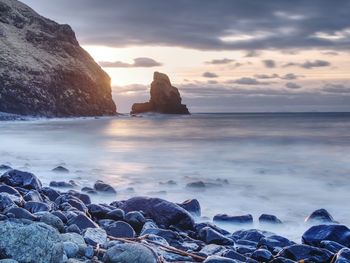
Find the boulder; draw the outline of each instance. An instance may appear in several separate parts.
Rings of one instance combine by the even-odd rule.
[[[275,216],[276,215],[262,214],[259,218],[259,220],[258,218],[260,224],[282,224],[282,221]]]
[[[39,190],[43,187],[40,181],[34,174],[17,170],[10,170],[6,172],[0,177],[0,182],[2,182],[10,186],[15,187],[21,187],[27,189],[32,189]]]
[[[96,181],[94,185],[94,189],[99,192],[109,193],[111,194],[115,194],[117,193],[115,189],[110,185],[100,180]]]
[[[178,90],[176,87],[172,86],[169,77],[165,74],[157,72],[154,72],[153,81],[151,84],[150,94],[150,98],[149,102],[141,103],[136,103],[132,105],[131,114],[135,114],[149,112],[153,112],[169,114],[190,114],[186,106],[187,105],[182,104],[182,99]]]
[[[150,248],[145,247],[144,245],[138,244],[118,244],[108,249],[104,255],[103,262],[110,263],[158,263],[156,255],[152,252]]]
[[[30,202],[26,202],[24,206],[25,209],[32,213],[42,212],[46,211],[50,211],[50,206],[45,203],[41,202],[29,201]]]
[[[20,207],[13,207],[7,210],[6,209],[6,214],[9,215],[11,214],[15,217],[13,218],[21,219],[25,219],[29,220],[34,221],[38,219],[38,217],[34,215],[25,209]]]
[[[52,169],[53,172],[62,173],[69,173],[69,170],[66,168],[60,165],[61,166],[58,166]]]
[[[330,214],[327,210],[323,209],[318,209],[311,213],[305,220],[305,222],[312,224],[333,223],[337,223]]]
[[[4,212],[2,211],[9,209],[11,207],[15,207],[16,205],[12,199],[11,199],[9,194],[5,193],[0,193],[0,212]]]
[[[328,250],[310,246],[308,245],[294,244],[296,245],[289,246],[282,249],[277,256],[278,256],[290,259],[296,261],[302,261],[318,263],[330,262],[333,256],[333,254],[329,251]]]
[[[102,245],[103,244],[106,242],[107,242],[107,234],[105,230],[100,228],[87,228],[84,233],[84,239],[86,243],[94,246],[98,244]]]
[[[273,257],[272,253],[268,250],[264,249],[257,249],[252,253],[251,258],[259,262],[269,262]]]
[[[74,217],[69,220],[68,221],[68,225],[72,225],[74,224],[78,226],[81,231],[82,231],[88,228],[98,228],[98,225],[89,218],[86,216],[82,214],[80,214],[75,217]]]
[[[193,229],[194,225],[194,220],[189,212],[177,205],[168,201],[159,198],[139,197],[135,197],[124,201],[126,202],[121,203],[119,208],[123,210],[127,213],[133,211],[142,211],[149,217],[154,220],[157,225],[164,228],[168,228],[170,225],[174,225],[180,228],[185,229]]]
[[[344,248],[340,250],[336,255],[332,262],[335,263],[350,263],[350,249],[348,248]]]
[[[188,200],[187,200],[182,203],[178,204],[180,206],[193,215],[199,217],[201,216],[201,209],[199,201],[196,199],[190,199]]]
[[[202,241],[203,241],[208,244],[227,245],[233,245],[234,241],[230,239],[221,234],[213,229],[209,227],[204,227],[199,231],[198,235]]]
[[[218,223],[222,223],[239,224],[252,224],[253,222],[253,218],[251,214],[236,216],[230,216],[226,214],[219,214],[214,216],[213,221]]]
[[[62,25],[41,16],[24,4],[15,0],[0,0],[0,27],[3,32],[0,37],[0,112],[5,112],[25,115],[50,116],[48,117],[112,115],[116,113],[116,107],[112,99],[110,78],[84,49],[80,47],[73,31],[69,25]]]
[[[350,230],[346,227],[347,226],[334,224],[335,225],[319,225],[313,226],[310,228],[303,234],[302,239],[303,243],[306,244],[313,246],[320,246],[322,241],[327,240],[336,242],[349,248],[350,244]]]
[[[61,262],[63,257],[63,244],[61,241],[58,231],[48,225],[41,223],[33,223],[21,220],[8,220],[0,224],[0,251],[9,257],[20,262],[27,263],[35,262],[38,263],[54,263]]]
[[[105,229],[108,235],[113,237],[120,238],[132,238],[136,235],[134,230],[128,223],[121,221],[115,221],[117,222],[112,222],[112,223],[105,227]]]
[[[42,222],[55,228],[60,232],[64,232],[64,224],[62,220],[57,216],[48,212],[47,212],[42,215],[40,215],[40,222]]]

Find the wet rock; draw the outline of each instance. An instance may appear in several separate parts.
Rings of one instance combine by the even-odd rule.
[[[276,215],[262,214],[259,218],[259,223],[262,224],[282,224],[282,221],[275,216]]]
[[[104,256],[103,261],[107,263],[132,263],[130,262],[137,263],[157,263],[157,259],[150,249],[140,244],[119,244],[112,247],[107,250]]]
[[[269,262],[273,257],[272,253],[268,250],[264,249],[257,249],[251,254],[251,258],[259,262]]]
[[[84,233],[84,239],[87,244],[95,246],[98,244],[104,244],[106,241],[107,243],[107,234],[105,230],[100,228],[87,228]]]
[[[62,210],[66,210],[64,208],[66,203],[80,211],[85,213],[89,210],[88,209],[84,203],[78,198],[72,195],[68,194],[62,194],[64,195],[60,195],[55,201],[55,202]]]
[[[32,223],[19,220],[12,221],[6,221],[0,224],[0,250],[9,257],[20,262],[52,263],[61,262],[63,257],[63,245],[57,230],[43,223]]]
[[[117,208],[117,209],[112,210],[107,212],[106,217],[106,218],[111,219],[116,221],[123,220],[124,220],[125,216],[125,214],[123,210]]]
[[[212,256],[207,257],[205,261],[202,262],[204,263],[237,263],[237,261],[232,259],[219,256],[215,255],[210,255]]]
[[[257,248],[257,243],[252,241],[246,240],[239,240],[235,242],[235,248],[238,253],[245,254],[249,254],[254,252]]]
[[[89,196],[89,195],[82,193],[79,192],[74,190],[70,190],[66,193],[68,194],[75,197],[79,199],[86,205],[91,204],[91,200]]]
[[[343,248],[345,248],[346,247],[336,242],[327,240],[325,240],[320,242],[320,247],[328,250],[333,253],[337,253],[339,251]]]
[[[50,213],[56,216],[61,219],[64,224],[66,224],[68,220],[65,214],[64,215],[61,211],[57,210],[58,211],[54,211]]]
[[[0,212],[4,212],[2,211],[9,209],[11,207],[15,207],[16,205],[13,200],[9,197],[9,194],[5,193],[0,193]]]
[[[83,192],[85,192],[89,194],[97,194],[97,190],[96,192],[93,188],[89,187],[84,187],[80,190]]]
[[[337,223],[330,214],[327,210],[323,209],[318,209],[311,213],[305,220],[305,222],[312,224],[329,223]]]
[[[222,253],[222,252],[226,250],[225,246],[213,244],[208,244],[210,245],[205,245],[199,252],[198,254],[205,257],[211,255],[217,254],[217,255]]]
[[[18,261],[11,259],[0,259],[0,263],[18,263]]]
[[[68,225],[70,226],[66,227],[66,232],[69,233],[74,233],[81,234],[81,230],[80,229],[76,224],[71,224],[73,225]]]
[[[149,228],[142,231],[141,235],[155,235],[164,239],[170,244],[173,245],[178,245],[178,242],[176,241],[183,241],[179,234],[177,232],[167,229],[153,228]]]
[[[211,223],[198,223],[196,224],[195,225],[195,231],[198,232],[203,228],[205,227],[209,227],[216,231],[217,232],[221,233],[223,235],[227,235],[231,234],[227,231]]]
[[[350,263],[350,249],[348,248],[344,248],[340,250],[335,256],[335,257],[332,262],[335,263]]]
[[[233,245],[233,241],[216,231],[209,227],[205,227],[201,229],[198,234],[201,240],[208,244],[227,245]]]
[[[60,195],[61,194],[57,191],[49,187],[44,187],[40,190],[40,194],[41,193],[49,198],[50,201],[54,202]]]
[[[141,103],[136,103],[132,105],[131,114],[134,114],[148,112],[153,112],[169,114],[189,114],[187,107],[181,103],[182,100],[179,92],[177,88],[171,85],[170,79],[167,75],[158,72],[154,72],[153,81],[151,84],[150,96],[151,95],[149,102]]]
[[[289,246],[282,249],[277,256],[278,256],[290,259],[296,261],[302,261],[300,260],[311,262],[318,263],[330,262],[331,258],[332,260],[333,255],[330,251],[307,245],[294,244],[296,245]]]
[[[171,225],[174,225],[180,228],[185,229],[193,229],[194,225],[194,221],[191,215],[186,210],[179,206],[175,204],[165,200],[158,198],[139,197],[135,197],[128,200],[121,204],[120,208],[127,213],[133,211],[143,211],[146,215],[154,220],[156,224],[163,228],[167,228]]]
[[[64,242],[63,243],[64,251],[67,257],[69,258],[73,258],[78,254],[79,250],[79,246],[76,244],[72,242],[68,241]]]
[[[61,166],[58,166],[52,169],[53,172],[62,173],[69,173],[69,170],[66,168],[60,165]]]
[[[193,215],[199,217],[201,216],[201,209],[199,201],[196,199],[189,199],[180,204],[177,204]]]
[[[264,247],[268,249],[269,251],[274,252],[278,251],[285,247],[290,246],[296,244],[292,241],[291,241],[284,237],[277,235],[269,235],[271,236],[261,238],[257,245],[260,247]]]
[[[49,185],[50,187],[65,188],[73,188],[74,186],[74,185],[68,182],[62,181],[51,181]]]
[[[221,254],[221,256],[232,259],[237,260],[242,262],[246,262],[247,260],[246,256],[243,255],[239,253],[232,249],[226,249],[228,250],[224,250]]]
[[[295,263],[297,262],[286,258],[280,257],[275,257],[274,259],[269,262],[270,263]]]
[[[99,192],[102,192],[112,194],[116,194],[117,192],[112,186],[100,180],[99,180],[97,181],[96,181],[94,185],[94,189]]]
[[[206,184],[202,181],[195,181],[197,182],[192,182],[187,184],[186,187],[191,188],[202,189],[206,187]]]
[[[65,233],[60,235],[60,240],[63,242],[70,242],[74,243],[79,246],[80,251],[81,250],[84,250],[87,246],[85,242],[83,237],[80,234],[71,232],[72,233]]]
[[[338,225],[334,224],[335,225],[319,225],[313,226],[309,229],[303,234],[302,239],[303,243],[313,246],[320,246],[321,241],[325,240],[334,241],[338,243],[347,247],[349,247],[350,245],[350,231],[346,226],[342,225]]]
[[[250,229],[246,230],[241,230],[237,231],[232,234],[232,238],[236,241],[241,240],[246,240],[255,242],[259,242],[261,239],[265,237],[264,232],[256,229]]]
[[[41,182],[40,181],[34,174],[17,170],[10,170],[6,172],[0,177],[0,182],[2,182],[10,186],[15,187],[21,187],[27,189],[31,189],[40,190],[42,186]]]
[[[174,186],[178,184],[173,180],[169,180],[165,182],[161,182],[158,184],[163,185]]]
[[[88,228],[98,228],[98,225],[89,218],[86,216],[82,214],[80,214],[73,218],[68,221],[68,225],[72,225],[74,224],[78,226],[81,231],[82,231]]]
[[[7,215],[11,214],[14,215],[15,218],[20,219],[27,219],[33,221],[37,220],[38,218],[38,217],[32,214],[28,211],[23,208],[17,207],[13,207],[5,211]]]
[[[57,216],[53,214],[49,213],[44,213],[44,214],[40,216],[40,222],[42,222],[53,227],[59,231],[60,233],[64,232],[64,224],[62,220]]]
[[[94,204],[89,204],[87,206],[89,213],[93,218],[97,220],[104,219],[108,218],[108,214],[111,210],[110,209],[100,205]]]
[[[136,211],[132,211],[134,212],[128,212],[125,216],[125,221],[129,223],[137,232],[140,232],[146,220],[144,216],[140,212]]]
[[[25,201],[32,201],[39,202],[43,202],[43,199],[39,192],[35,190],[31,190],[27,192],[26,192],[23,197]]]
[[[134,230],[128,223],[121,221],[116,221],[107,226],[105,229],[108,235],[113,237],[120,238],[132,238],[136,235]]]
[[[10,186],[6,185],[0,185],[0,193],[7,193],[11,195],[18,196],[16,197],[21,197],[21,194],[14,188]]]
[[[30,212],[31,213],[35,213],[39,212],[50,211],[50,206],[46,204],[41,202],[30,201],[25,203],[24,208]]]
[[[214,216],[213,221],[217,223],[222,223],[241,224],[252,224],[253,222],[253,218],[250,214],[238,216],[230,216],[226,214],[219,214]]]

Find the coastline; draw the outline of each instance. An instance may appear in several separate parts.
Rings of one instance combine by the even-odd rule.
[[[9,257],[22,262],[24,256],[28,258],[34,258],[39,250],[46,255],[39,262],[76,262],[72,259],[86,262],[144,262],[292,262],[302,260],[309,260],[313,262],[329,262],[341,257],[350,250],[345,247],[350,245],[350,231],[347,227],[338,224],[326,210],[314,211],[306,220],[309,227],[298,243],[262,229],[249,229],[254,218],[244,215],[235,216],[229,215],[216,215],[214,219],[200,220],[200,204],[196,199],[188,200],[180,204],[173,203],[160,198],[134,197],[123,201],[118,199],[117,191],[106,182],[98,181],[91,187],[78,191],[69,189],[75,182],[51,182],[50,187],[44,186],[34,174],[13,169],[5,165],[1,167],[0,202],[0,231],[2,235],[0,247]],[[92,204],[90,196],[99,193],[113,195],[116,200],[109,204]],[[260,223],[276,225],[284,224],[273,215],[264,215],[259,218]],[[217,226],[220,221],[229,224],[236,224],[244,229],[233,233]],[[49,234],[50,247],[40,247],[40,236]],[[34,243],[20,241],[24,233],[29,233]],[[57,176],[68,171],[63,167],[56,167]],[[20,242],[20,253],[12,247],[13,242]]]

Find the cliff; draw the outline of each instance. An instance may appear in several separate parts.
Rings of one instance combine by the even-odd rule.
[[[0,112],[12,113],[26,115],[47,116],[51,117],[112,115],[116,113],[116,107],[112,99],[110,81],[109,77],[85,50],[80,47],[73,31],[69,25],[62,25],[41,16],[24,4],[15,0],[0,0]]]
[[[143,103],[136,103],[132,105],[132,109],[131,114],[143,113],[148,112],[164,113],[169,114],[190,114],[186,106],[187,105],[182,104],[182,99],[178,90],[176,87],[172,86],[169,77],[165,74],[157,72],[154,73],[153,82],[151,83],[150,96],[150,101]]]

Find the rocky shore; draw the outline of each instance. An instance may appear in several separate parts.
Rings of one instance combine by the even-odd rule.
[[[169,262],[204,262],[208,263],[271,262],[275,263],[306,262],[326,262],[341,263],[350,262],[350,231],[347,227],[336,222],[326,210],[320,209],[313,212],[305,220],[310,227],[301,237],[300,242],[296,243],[286,238],[267,231],[246,228],[255,219],[250,215],[229,215],[221,214],[214,216],[213,221],[198,223],[201,213],[200,204],[195,198],[178,204],[158,198],[142,197],[134,197],[127,200],[118,200],[117,190],[103,181],[98,181],[91,187],[84,187],[81,191],[67,190],[75,182],[51,182],[49,187],[43,186],[40,180],[32,173],[16,170],[6,165],[0,165],[0,239],[0,262],[14,263],[19,262],[97,262],[146,263]],[[116,196],[116,200],[109,204],[92,204],[89,194],[102,193]],[[274,215],[264,214],[259,217],[260,224],[284,224]],[[240,225],[245,229],[231,233],[217,226],[221,222]],[[65,167],[56,167],[54,171],[62,173],[67,172]],[[64,191],[57,191],[60,187]]]

